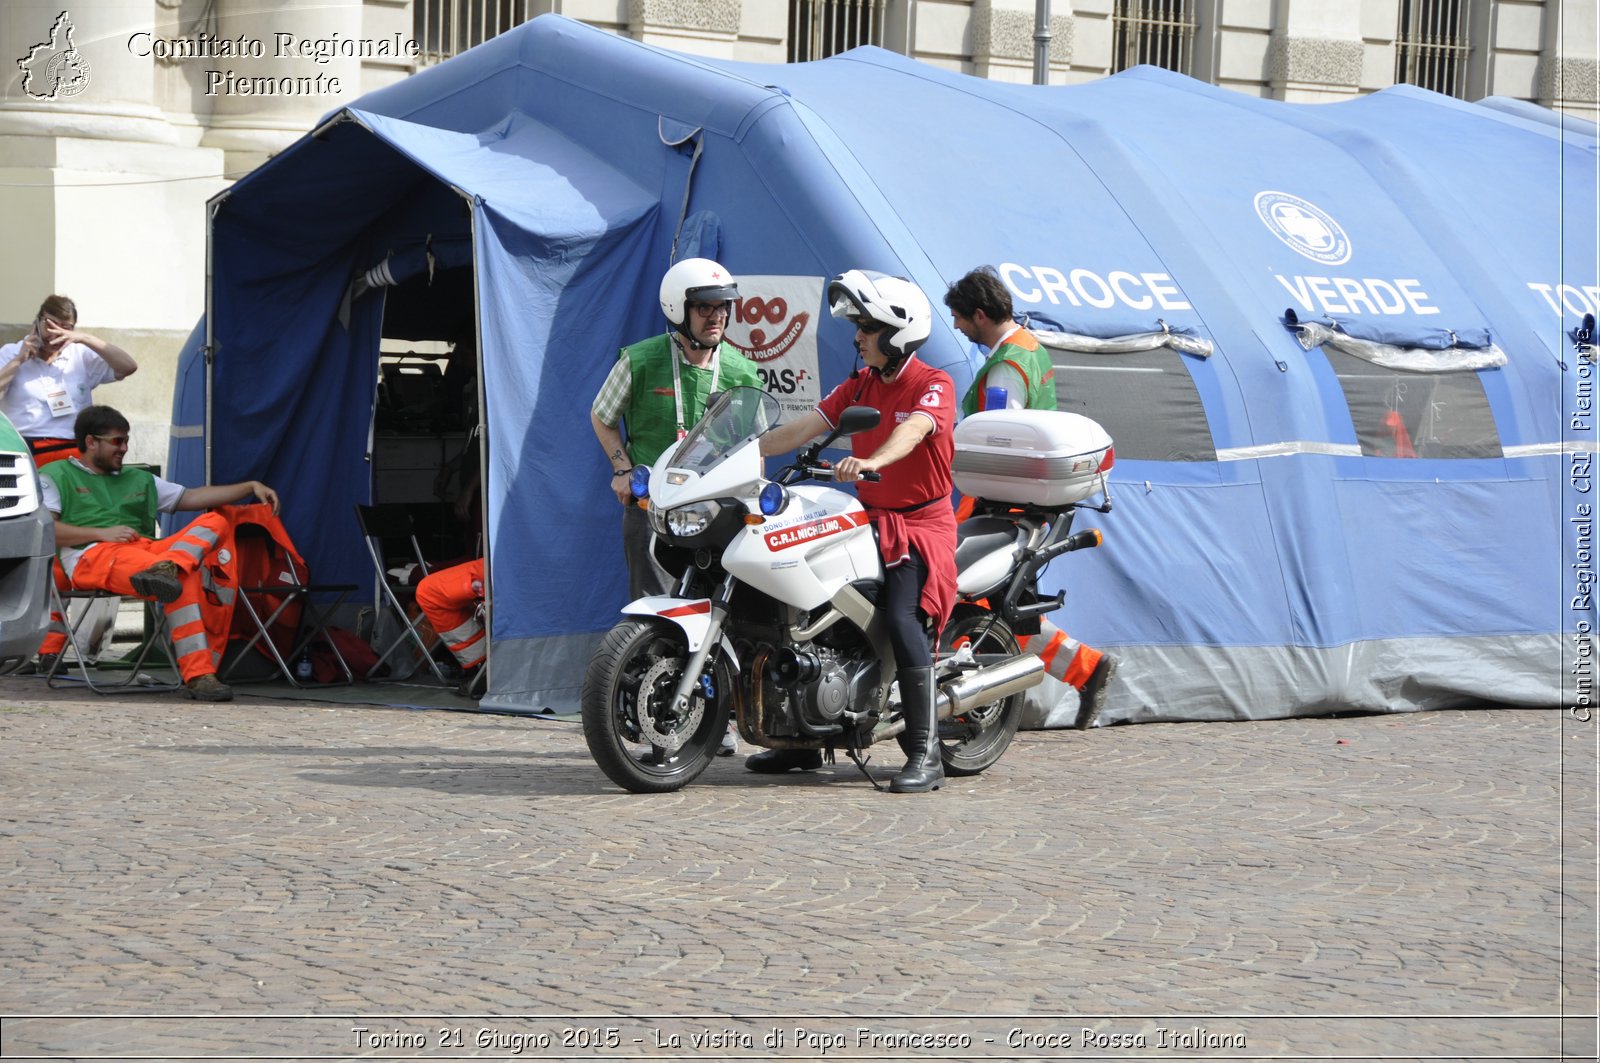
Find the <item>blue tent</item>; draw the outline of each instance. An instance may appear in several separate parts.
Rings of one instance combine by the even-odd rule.
[[[743,280],[735,338],[761,358],[768,386],[799,408],[854,367],[848,332],[821,305],[823,278],[857,265],[911,276],[938,303],[947,283],[977,264],[996,264],[1029,321],[1050,335],[1062,402],[1106,423],[1119,448],[1105,548],[1058,562],[1045,583],[1070,590],[1062,626],[1124,659],[1107,720],[1254,718],[1350,710],[1400,711],[1487,702],[1555,706],[1589,698],[1592,563],[1586,473],[1594,451],[1593,366],[1574,339],[1596,306],[1596,130],[1502,101],[1471,105],[1405,86],[1331,106],[1262,101],[1147,67],[1082,86],[1043,88],[973,80],[869,47],[808,65],[764,66],[688,58],[546,15],[446,63],[362,98],[213,201],[209,301],[210,397],[197,336],[180,377],[170,466],[179,480],[200,482],[208,444],[213,480],[264,479],[283,488],[288,525],[321,580],[369,577],[350,511],[373,491],[367,456],[385,298],[352,295],[351,280],[377,263],[447,253],[470,259],[488,432],[487,521],[492,594],[491,707],[573,706],[588,652],[625,598],[616,508],[587,409],[619,346],[663,329],[653,294],[673,257],[715,256]],[[982,355],[942,322],[922,354],[966,387]],[[1105,339],[1156,335],[1131,353],[1105,354]]]

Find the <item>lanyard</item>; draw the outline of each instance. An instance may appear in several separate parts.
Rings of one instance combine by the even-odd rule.
[[[686,435],[686,428],[682,395],[680,361],[684,355],[675,343],[669,340],[672,356],[673,383],[676,423],[676,438],[680,440]],[[715,394],[720,378],[720,348],[713,353],[712,362],[712,377],[708,394]]]

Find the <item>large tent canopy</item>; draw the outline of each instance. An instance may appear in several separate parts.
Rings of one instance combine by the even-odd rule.
[[[993,264],[1052,349],[1062,406],[1100,419],[1118,443],[1106,547],[1057,562],[1045,584],[1071,592],[1058,623],[1124,659],[1107,720],[1243,718],[1363,709],[1397,711],[1481,702],[1555,706],[1582,695],[1567,664],[1595,621],[1583,480],[1594,446],[1593,367],[1574,342],[1597,303],[1595,130],[1507,100],[1470,104],[1404,86],[1329,106],[1263,101],[1148,67],[1074,87],[1013,86],[953,74],[871,47],[805,65],[765,66],[689,58],[545,15],[457,58],[359,99],[213,202],[209,380],[197,352],[181,370],[171,467],[178,478],[198,483],[209,444],[214,481],[260,478],[285,486],[286,521],[320,580],[370,579],[350,510],[372,496],[368,451],[385,297],[352,294],[352,280],[380,262],[468,260],[487,423],[487,524],[492,594],[491,706],[572,706],[593,641],[614,622],[625,594],[616,506],[587,414],[619,346],[663,330],[656,285],[675,257],[715,256],[742,281],[733,334],[789,409],[805,408],[855,366],[849,331],[822,306],[825,278],[853,266],[910,276],[938,304],[947,284],[978,264]],[[982,357],[941,317],[921,356],[967,387]],[[1109,355],[1096,340],[1155,333],[1148,349]]]

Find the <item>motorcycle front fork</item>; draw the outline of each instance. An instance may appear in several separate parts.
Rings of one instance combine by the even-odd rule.
[[[700,684],[701,676],[710,653],[718,645],[726,618],[734,580],[729,574],[711,598],[707,629],[699,647],[691,653],[675,690],[672,704],[674,711],[680,715],[687,715],[691,698]]]

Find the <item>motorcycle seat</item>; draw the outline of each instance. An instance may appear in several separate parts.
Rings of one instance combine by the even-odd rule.
[[[1027,532],[1015,522],[994,516],[977,516],[960,523],[957,532],[956,566],[959,592],[963,594],[980,594],[988,592],[1009,573],[1012,561],[1022,546]]]

